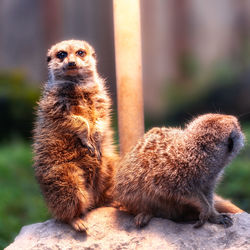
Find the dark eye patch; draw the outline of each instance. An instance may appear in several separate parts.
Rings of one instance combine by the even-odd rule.
[[[234,146],[234,142],[232,138],[230,137],[229,136],[228,143],[228,151],[229,153],[232,152]]]
[[[82,50],[79,50],[75,53],[78,55],[82,57],[83,57],[87,54],[86,51]]]
[[[56,55],[56,57],[60,59],[65,59],[63,58],[67,57],[68,53],[67,55],[67,52],[63,51],[59,51]]]

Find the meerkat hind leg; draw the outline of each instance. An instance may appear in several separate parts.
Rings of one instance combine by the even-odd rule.
[[[140,228],[146,226],[149,222],[153,216],[151,215],[153,214],[142,212],[138,214],[134,217],[134,222],[137,228]]]
[[[82,232],[86,232],[87,234],[87,228],[85,224],[83,219],[79,217],[75,217],[70,223],[71,226],[77,231]]]

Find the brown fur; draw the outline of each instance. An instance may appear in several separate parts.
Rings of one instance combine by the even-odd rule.
[[[115,182],[114,191],[115,199],[119,201],[128,211],[135,215],[135,224],[140,227],[146,225],[150,220],[152,216],[159,216],[178,221],[199,219],[195,226],[200,228],[208,219],[211,223],[222,224],[228,226],[232,225],[231,218],[224,214],[219,214],[214,207],[213,195],[215,186],[221,176],[223,169],[236,155],[243,146],[244,142],[244,135],[242,134],[240,126],[236,118],[232,116],[216,114],[209,114],[200,116],[187,125],[184,130],[172,128],[154,128],[147,132],[144,136],[138,143],[120,162],[115,175]]]
[[[87,42],[72,40],[58,43],[49,50],[48,55],[49,81],[45,84],[41,98],[38,104],[37,119],[34,132],[34,164],[35,174],[49,208],[56,219],[70,223],[77,230],[82,231],[86,228],[80,216],[86,214],[89,209],[103,205],[111,200],[109,188],[112,186],[114,165],[117,157],[114,149],[112,136],[113,132],[110,126],[110,110],[111,102],[106,90],[103,79],[101,79],[96,71],[96,61],[93,49]],[[63,58],[58,58],[58,52],[65,52],[68,54]],[[76,53],[80,50],[84,52],[82,56]],[[73,61],[76,66],[69,66]]]

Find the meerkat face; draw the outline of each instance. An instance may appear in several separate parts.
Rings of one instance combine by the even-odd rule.
[[[78,77],[79,78],[84,78],[90,76],[96,71],[96,65],[95,52],[93,48],[85,41],[73,40],[69,40],[67,41],[63,41],[54,45],[49,50],[47,55],[47,59],[49,71],[51,78],[55,80],[60,80],[74,78]]]
[[[186,130],[191,133],[196,139],[198,145],[205,151],[218,162],[228,162],[234,158],[244,146],[244,142],[245,138],[238,121],[236,117],[228,115],[218,114],[207,114],[201,116],[194,120],[187,126]]]

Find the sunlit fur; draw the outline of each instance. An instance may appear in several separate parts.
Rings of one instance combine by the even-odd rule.
[[[51,59],[48,64],[49,74],[49,79],[48,84],[51,85],[56,84],[60,84],[60,80],[64,81],[69,80],[78,83],[82,82],[79,80],[84,80],[86,84],[92,84],[93,81],[86,82],[86,78],[92,78],[90,77],[97,78],[98,76],[96,70],[96,66],[95,51],[87,42],[83,41],[73,40],[63,41],[51,47],[51,48],[48,52],[47,57]],[[60,51],[64,51],[68,53],[68,56],[63,60],[57,58],[56,55]],[[68,70],[68,62],[76,62],[77,70]],[[83,57],[79,56],[76,52],[80,50],[86,51],[86,55]]]
[[[117,169],[115,177],[115,184],[114,191],[116,200],[120,201],[123,206],[135,216],[135,224],[140,227],[146,225],[150,220],[152,216],[160,216],[178,221],[187,220],[198,220],[194,227],[202,226],[208,219],[211,223],[222,224],[228,226],[232,225],[231,218],[223,214],[219,214],[214,208],[213,195],[215,186],[219,179],[225,166],[236,156],[244,144],[244,137],[239,124],[236,118],[232,116],[217,114],[207,114],[198,117],[189,123],[184,130],[175,128],[154,128],[147,132],[144,136],[137,144],[121,161]],[[229,145],[229,140],[233,140],[233,144]]]
[[[77,230],[81,231],[86,230],[86,226],[80,216],[86,214],[89,209],[108,203],[111,198],[109,189],[112,183],[114,165],[117,158],[113,144],[113,132],[111,128],[110,114],[111,102],[102,78],[98,74],[96,70],[96,62],[94,49],[86,42],[72,40],[61,42],[53,46],[48,52],[49,81],[45,84],[38,106],[34,135],[34,164],[35,174],[49,208],[55,218],[69,223]],[[65,51],[69,54],[62,60],[56,57],[58,51]],[[80,57],[76,52],[80,49],[86,51],[86,56]],[[75,62],[76,68],[68,68],[68,62]]]

